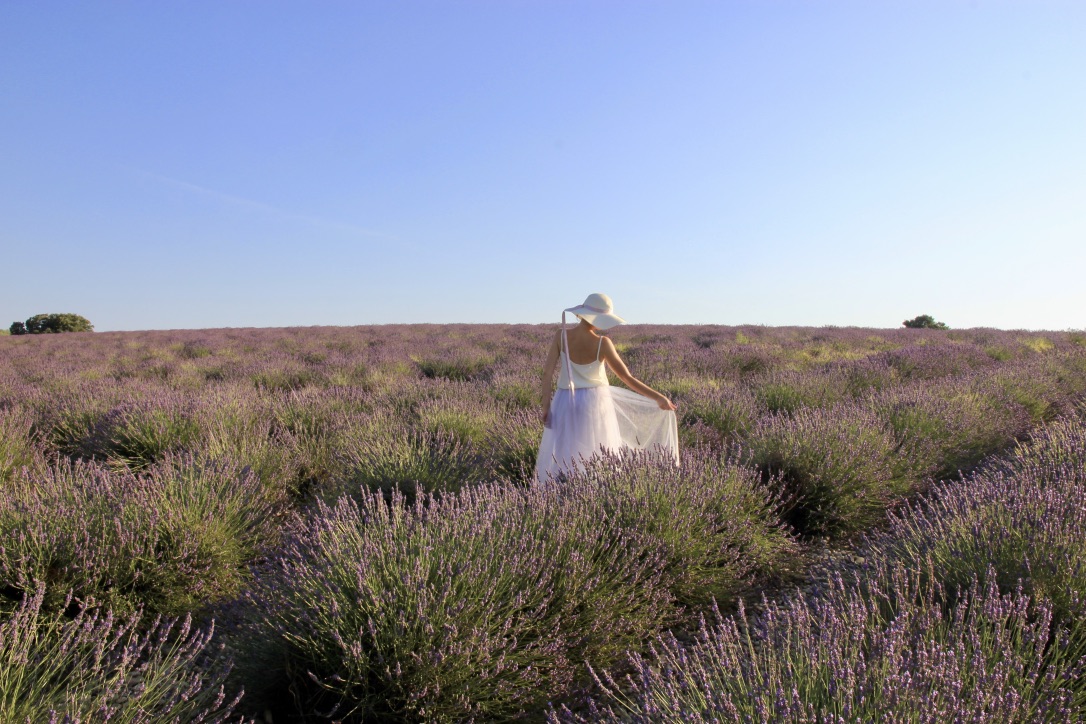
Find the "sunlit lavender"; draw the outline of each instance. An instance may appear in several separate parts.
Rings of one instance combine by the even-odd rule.
[[[241,329],[0,337],[0,719],[7,721],[544,721],[1065,721],[1086,718],[1084,590],[1086,583],[1086,337],[1075,333],[966,330],[631,326],[613,330],[613,340],[635,374],[677,402],[683,465],[649,454],[599,457],[570,479],[540,488],[531,479],[540,433],[538,378],[551,328],[542,326],[422,325],[343,328]]]

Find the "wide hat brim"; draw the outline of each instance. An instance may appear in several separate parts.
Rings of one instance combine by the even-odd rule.
[[[620,325],[625,324],[626,320],[612,313],[606,312],[599,312],[583,305],[581,305],[566,310],[598,328],[604,330]]]

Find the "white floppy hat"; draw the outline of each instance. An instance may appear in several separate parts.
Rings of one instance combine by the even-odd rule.
[[[579,317],[599,329],[605,330],[625,323],[625,320],[613,313],[613,304],[610,297],[601,293],[591,293],[581,305],[565,310]]]

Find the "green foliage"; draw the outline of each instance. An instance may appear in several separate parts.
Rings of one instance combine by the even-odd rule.
[[[138,470],[147,467],[162,459],[167,453],[198,449],[202,437],[200,427],[190,411],[173,406],[167,407],[142,405],[138,406],[123,406],[110,412],[99,421],[95,440],[96,452],[107,459],[114,467]]]
[[[743,594],[759,588],[758,582],[785,574],[799,548],[778,520],[779,498],[761,483],[757,471],[721,456],[690,451],[679,468],[669,457],[634,453],[592,459],[570,482],[573,487],[585,480],[597,493],[601,516],[618,523],[632,536],[649,538],[665,560],[662,583],[680,606],[707,606],[714,602],[731,609]]]
[[[666,594],[657,583],[659,562],[644,542],[630,540],[616,520],[602,516],[593,496],[536,493],[528,505],[515,489],[486,488],[484,492],[434,498],[420,493],[418,505],[409,505],[395,492],[390,506],[382,496],[362,495],[358,505],[343,497],[333,509],[320,508],[277,564],[275,573],[257,578],[258,599],[265,621],[254,634],[259,643],[278,638],[303,687],[310,671],[352,714],[349,721],[500,721],[569,687],[582,660],[613,663],[629,647],[659,628],[667,613]]]
[[[753,472],[714,457],[688,459],[680,469],[669,456],[628,455],[593,461],[562,484],[526,488],[485,484],[439,498],[420,492],[414,505],[393,491],[391,500],[371,494],[339,499],[333,509],[318,505],[268,572],[257,577],[252,602],[259,609],[258,622],[249,633],[260,648],[277,639],[297,687],[307,686],[309,671],[343,707],[335,715],[346,721],[488,721],[535,720],[527,713],[585,681],[584,662],[605,666],[682,615],[681,604],[719,599],[734,605],[738,591],[795,553],[795,545],[775,521],[773,502]],[[267,680],[267,668],[248,674]]]
[[[704,622],[696,635],[680,639],[670,632],[650,643],[648,655],[631,652],[625,676],[594,672],[603,702],[593,702],[586,715],[563,708],[547,718],[552,723],[683,722],[693,724],[716,722],[1001,722],[1008,724],[1082,721],[1081,651],[1067,627],[1053,623],[1051,606],[1018,590],[1004,595],[993,584],[972,580],[949,611],[945,604],[950,591],[930,582],[929,568],[922,562],[919,569],[887,565],[868,572],[862,582],[844,582],[839,576],[781,603],[769,602],[759,616],[723,617],[715,610],[712,623]]]
[[[190,617],[179,620],[148,617],[139,612],[123,617],[88,606],[73,615],[42,611],[43,591],[30,592],[11,617],[0,621],[0,722],[122,722],[130,724],[157,722],[199,722],[221,724],[228,720],[241,695],[229,701],[221,688],[230,666],[210,645],[212,630],[193,627]]]
[[[32,431],[33,419],[25,410],[8,410],[0,409],[0,490],[5,482],[14,478],[19,470],[25,467],[39,469],[44,465],[43,457]]]
[[[786,520],[803,534],[836,535],[857,531],[876,520],[895,496],[908,492],[914,483],[913,472],[901,465],[893,436],[876,416],[859,407],[842,405],[829,411],[801,408],[792,416],[775,416],[761,422],[749,440],[752,461],[761,469],[766,483],[772,485],[779,481],[789,506],[784,510]]]
[[[43,606],[50,611],[63,610],[68,593],[82,600],[91,597],[116,612],[137,610],[178,615],[237,595],[248,576],[248,567],[260,549],[275,542],[284,505],[283,496],[265,487],[248,469],[229,463],[208,463],[188,457],[170,457],[144,474],[115,473],[97,464],[60,463],[43,474],[23,476],[9,484],[5,496],[0,497],[0,553],[0,592],[31,591],[43,586]]]
[[[903,322],[903,325],[908,328],[920,328],[944,330],[949,328],[944,322],[936,322],[934,318],[930,315],[925,314]]]
[[[79,315],[70,313],[53,313],[51,314],[38,314],[26,320],[25,327],[26,333],[32,334],[78,332],[88,332],[93,331],[93,325],[85,318]],[[12,333],[19,333],[14,331],[14,323]]]
[[[19,321],[14,321],[10,326],[8,333],[12,335],[23,335],[27,333],[26,327],[24,323]]]
[[[332,502],[344,494],[355,497],[379,490],[389,497],[397,490],[413,502],[417,491],[432,493],[452,492],[485,480],[489,466],[489,457],[445,429],[412,429],[386,415],[378,415],[366,425],[351,429],[344,437],[342,450],[336,463],[339,474],[319,491],[322,499]]]
[[[418,368],[424,377],[432,379],[442,379],[452,381],[469,381],[484,378],[491,373],[491,361],[486,359],[438,359],[422,359],[417,361]]]
[[[725,447],[745,438],[755,423],[758,416],[757,404],[751,394],[740,388],[714,392],[684,400],[680,412],[680,433],[684,445],[693,445],[701,441],[713,447]]]

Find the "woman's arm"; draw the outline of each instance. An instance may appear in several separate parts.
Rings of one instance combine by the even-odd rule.
[[[676,407],[667,397],[646,385],[631,374],[619,355],[612,341],[604,336],[602,357],[615,374],[632,390],[655,401],[661,409],[674,411]]]
[[[548,423],[550,402],[553,393],[552,388],[552,382],[557,365],[559,354],[559,340],[561,332],[559,331],[555,335],[549,348],[541,379],[540,395],[542,415],[542,419],[545,425]]]

